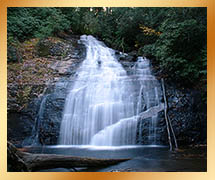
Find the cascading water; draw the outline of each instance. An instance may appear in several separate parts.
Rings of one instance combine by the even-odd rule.
[[[126,72],[115,56],[115,51],[107,47],[101,42],[91,36],[81,35],[81,40],[85,45],[87,49],[86,59],[83,62],[77,72],[78,76],[74,84],[70,89],[66,100],[60,132],[59,144],[64,145],[103,145],[108,146],[133,145],[137,143],[137,133],[139,130],[139,139],[141,134],[141,124],[138,125],[139,113],[152,107],[153,106],[159,106],[159,104],[152,104],[148,87],[153,85],[144,84],[145,80],[141,79],[146,75],[151,80],[156,80],[151,74],[149,68],[149,64],[146,59],[140,58],[135,68],[135,73],[132,77],[128,76]],[[155,124],[156,111],[153,110],[145,113],[153,116],[153,127]],[[141,86],[137,87],[134,85],[134,81],[138,81]],[[139,88],[139,93],[135,96],[135,88]],[[154,100],[158,101],[158,97],[155,96]],[[142,97],[144,97],[144,102],[142,102]]]
[[[138,114],[140,118],[138,121],[138,135],[138,140],[139,144],[145,144],[143,137],[146,136],[148,137],[147,144],[156,144],[156,133],[158,114],[164,108],[162,103],[160,101],[162,93],[160,87],[160,85],[158,81],[151,73],[149,64],[149,60],[145,58],[139,57],[134,67],[134,74],[140,77],[138,81],[140,84],[140,89],[138,97],[137,106],[137,116]],[[149,118],[147,126],[145,124],[145,128],[147,127],[148,131],[148,133],[143,134],[144,124],[145,123],[147,118]]]
[[[40,131],[41,121],[43,120],[44,116],[44,112],[46,107],[44,106],[46,106],[46,102],[48,95],[45,95],[41,101],[41,102],[37,116],[35,122],[35,124],[32,130],[32,134],[28,139],[27,137],[23,143],[23,145],[30,145],[35,146],[40,145],[39,135]]]

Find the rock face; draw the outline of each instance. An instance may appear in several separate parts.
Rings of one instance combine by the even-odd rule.
[[[79,45],[74,51],[70,52],[68,56],[64,58],[64,61],[59,61],[54,64],[49,68],[53,68],[58,71],[59,77],[55,78],[55,82],[51,83],[47,88],[45,94],[42,99],[43,103],[41,103],[39,109],[37,119],[38,126],[33,135],[34,138],[39,138],[35,141],[37,141],[41,144],[51,145],[56,144],[59,136],[61,120],[62,120],[62,116],[65,100],[67,93],[68,88],[73,84],[74,79],[76,75],[75,73],[76,69],[85,57],[85,53],[84,46]]]
[[[207,105],[201,101],[201,92],[195,90],[189,89],[177,88],[172,85],[168,84],[166,85],[167,89],[167,93],[169,110],[168,112],[174,129],[178,140],[179,145],[183,145],[196,144],[202,143],[204,144],[208,142],[206,142],[207,136]]]
[[[52,56],[56,55],[61,57],[54,62],[46,68],[53,70],[52,81],[37,85],[42,89],[42,93],[38,96],[33,96],[35,87],[31,87],[31,91],[29,93],[32,97],[26,107],[20,110],[20,105],[15,102],[11,95],[8,99],[8,139],[18,145],[43,144],[57,144],[57,140],[59,135],[59,131],[61,120],[61,116],[63,111],[64,103],[66,97],[68,86],[71,86],[73,79],[76,75],[75,73],[76,69],[85,57],[85,48],[82,44],[78,44],[79,36],[75,36],[67,39],[60,45],[62,49],[67,49],[65,56],[59,55],[59,43],[52,45],[48,52]],[[9,88],[10,94],[14,94],[14,96],[17,96],[17,89],[20,88],[20,85],[12,87],[9,83]]]

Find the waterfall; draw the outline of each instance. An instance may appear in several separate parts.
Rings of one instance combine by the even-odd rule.
[[[32,135],[28,138],[25,139],[23,143],[23,145],[32,145],[32,146],[36,145],[36,146],[41,144],[40,139],[39,141],[39,137],[41,122],[44,118],[44,112],[46,107],[46,103],[48,95],[46,95],[42,98],[39,109],[37,116],[35,120],[35,124],[34,125],[31,133]]]
[[[149,60],[145,58],[139,57],[134,67],[134,74],[142,77],[139,79],[140,85],[140,89],[138,97],[137,106],[137,115],[141,115],[140,118],[138,127],[138,140],[139,144],[142,144],[144,140],[143,139],[144,135],[143,132],[144,124],[147,120],[147,118],[149,118],[148,127],[147,125],[148,130],[148,134],[144,136],[148,136],[148,139],[147,144],[156,144],[157,135],[157,128],[158,112],[160,112],[164,108],[162,103],[160,102],[161,92],[160,85],[158,81],[152,74],[150,68]]]
[[[135,74],[129,77],[115,56],[115,51],[107,47],[101,42],[91,36],[81,35],[81,41],[85,44],[87,52],[86,57],[77,71],[77,78],[74,84],[70,87],[68,95],[66,99],[60,131],[59,144],[64,145],[104,145],[108,146],[125,145],[133,145],[137,143],[137,132],[141,131],[140,124],[138,130],[139,113],[150,108],[159,103],[152,103],[150,98],[151,94],[149,91],[148,86],[155,88],[153,85],[146,85],[147,80],[156,80],[150,73],[148,60],[141,58],[140,57],[134,68]],[[157,124],[155,119],[153,115],[153,125]],[[135,89],[138,89],[139,93],[135,95]],[[138,81],[139,85],[135,85],[134,81]],[[154,90],[154,95],[157,102],[156,96]],[[145,74],[147,79],[145,79]]]

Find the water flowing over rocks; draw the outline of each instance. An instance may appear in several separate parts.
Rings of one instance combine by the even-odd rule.
[[[118,60],[119,64],[114,60],[109,61],[108,65],[103,65],[107,63],[99,59],[93,65],[93,67],[86,63],[89,68],[85,71],[81,64],[85,58],[87,50],[83,44],[85,40],[79,41],[79,37],[71,37],[65,42],[52,47],[49,53],[59,56],[59,60],[53,61],[49,68],[54,69],[53,80],[41,85],[36,85],[31,89],[30,94],[33,98],[29,102],[27,107],[19,110],[19,106],[13,98],[8,98],[8,139],[18,145],[37,145],[41,144],[50,145],[58,144],[59,137],[64,138],[60,134],[60,129],[64,129],[61,124],[66,119],[64,105],[67,104],[66,99],[74,90],[82,87],[76,84],[77,78],[84,85],[91,82],[84,78],[84,73],[92,69],[101,73],[99,68],[106,67],[107,73],[111,73],[108,68],[112,68],[119,69],[112,74],[126,85],[118,84],[118,80],[111,81],[111,76],[103,75],[104,79],[116,88],[116,92],[109,89],[105,92],[104,85],[101,91],[105,95],[103,98],[107,97],[123,99],[128,99],[123,102],[126,106],[116,102],[113,107],[110,102],[106,104],[97,103],[92,106],[92,116],[98,116],[102,108],[106,108],[107,112],[112,113],[116,110],[115,115],[120,109],[125,109],[126,115],[119,115],[115,123],[111,122],[110,114],[100,118],[104,119],[108,116],[109,124],[98,124],[99,118],[93,124],[97,124],[98,128],[94,130],[94,133],[85,131],[86,135],[91,133],[84,141],[80,134],[75,138],[80,139],[79,143],[72,140],[67,143],[62,140],[62,144],[84,144],[91,143],[97,145],[97,141],[102,142],[104,138],[113,135],[115,140],[106,140],[104,145],[137,144],[168,144],[165,120],[164,120],[162,91],[158,78],[152,76],[156,74],[150,61],[141,57],[137,58],[135,55],[116,52],[110,49],[110,56],[105,57],[110,60],[112,55]],[[206,143],[206,107],[201,103],[200,92],[189,89],[180,88],[174,85],[174,82],[166,82],[166,93],[169,108],[168,111],[175,133],[180,145],[185,145],[202,143]],[[88,90],[83,86],[83,91],[90,91],[95,92],[99,91],[99,87],[92,84]],[[10,90],[16,97],[16,92],[19,86],[7,84]],[[33,95],[36,88],[41,88],[42,93],[38,96]],[[123,127],[134,130],[135,134],[130,133],[126,128],[123,133]],[[100,49],[106,48],[104,44],[100,43]],[[97,78],[95,73],[94,80],[96,81],[103,80]],[[84,121],[79,128],[87,126]],[[82,113],[81,109],[76,109],[76,113]],[[80,99],[79,105],[81,106],[84,99]],[[67,49],[67,52],[62,53],[61,49]],[[123,94],[124,89],[130,96]],[[77,98],[73,93],[70,98]],[[75,94],[83,98],[83,94]],[[92,56],[99,57],[97,53]],[[127,139],[127,142],[119,139]],[[79,73],[83,74],[82,79]],[[133,82],[134,86],[130,87]]]
[[[139,57],[137,61],[132,68],[132,72],[129,76],[116,59],[114,50],[107,47],[101,42],[90,36],[81,36],[81,40],[87,48],[87,53],[86,58],[77,71],[78,76],[67,97],[60,132],[60,144],[67,145],[92,145],[115,146],[124,145],[147,144],[157,144],[157,137],[156,129],[158,112],[163,110],[163,107],[160,101],[162,94],[159,83],[150,71],[149,60],[145,58]],[[142,125],[145,118],[149,118],[148,133],[144,135],[147,136],[147,141],[142,142]]]

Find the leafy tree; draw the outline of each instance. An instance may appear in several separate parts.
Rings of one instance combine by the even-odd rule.
[[[206,63],[206,53],[202,53],[207,49],[205,48],[206,42],[206,20],[205,11],[202,11],[202,9],[196,8],[172,8],[168,10],[167,16],[158,29],[162,32],[161,34],[155,43],[144,47],[144,52],[155,56],[160,65],[162,69],[168,73],[170,77],[180,80],[182,80],[188,84],[196,81],[201,78],[205,78]],[[197,17],[197,12],[201,13]]]
[[[140,55],[147,55],[154,56],[156,61],[164,72],[171,78],[190,85],[194,84],[200,80],[205,82],[207,73],[206,69],[207,65],[206,34],[207,36],[207,13],[206,8],[128,8],[130,7],[123,8],[105,7],[107,8],[97,7],[85,7],[81,8],[77,7],[55,8],[22,8],[24,7],[14,8],[10,7],[8,10],[8,41],[12,42],[21,41],[29,38],[36,37],[44,38],[55,35],[59,31],[70,30],[75,34],[91,34],[104,41],[108,46],[125,52],[137,50]]]
[[[8,22],[7,20],[8,35],[16,38],[22,41],[29,38],[37,36],[42,37],[46,37],[54,34],[55,32],[69,29],[70,27],[70,23],[66,18],[58,9],[54,8],[21,8],[23,7],[15,8],[12,7],[8,8]]]

